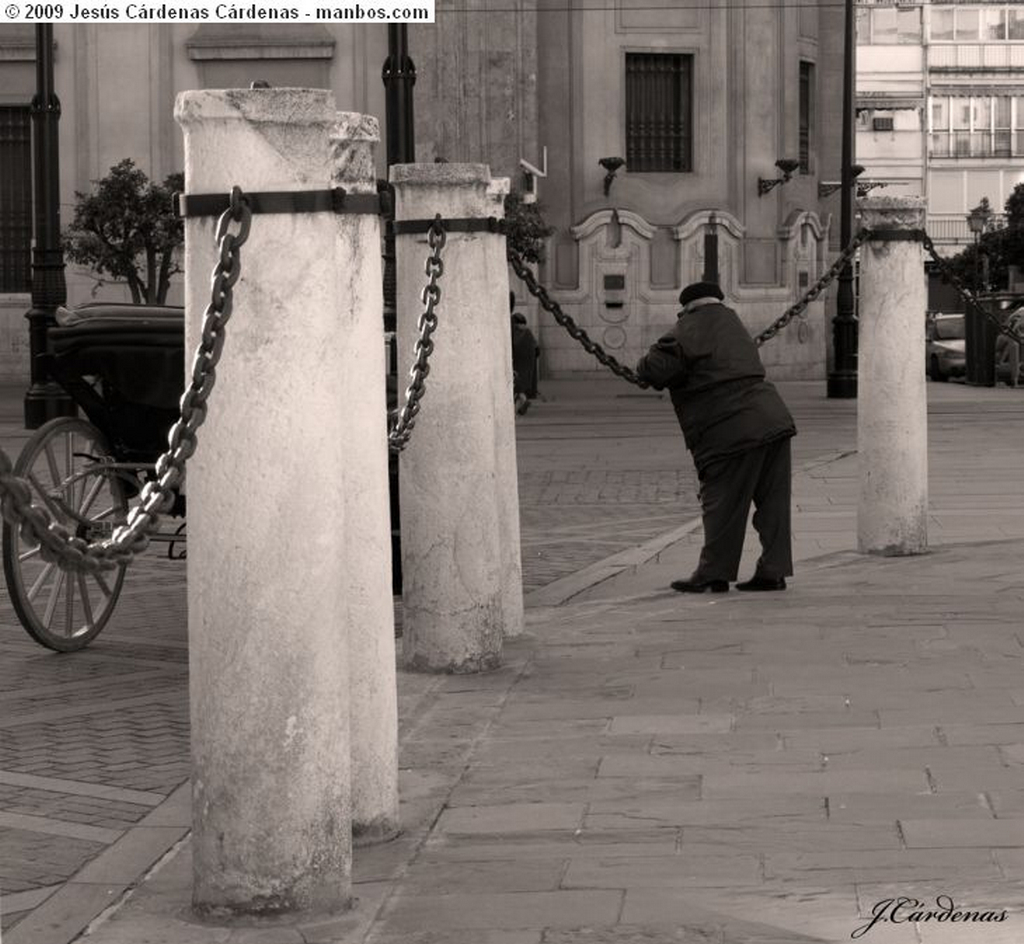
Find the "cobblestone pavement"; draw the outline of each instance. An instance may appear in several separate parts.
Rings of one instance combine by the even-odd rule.
[[[0,614],[0,916],[7,931],[99,854],[127,838],[144,849],[136,855],[145,867],[163,851],[158,841],[147,845],[139,840],[168,837],[144,833],[152,813],[188,776],[188,729],[185,567],[152,549],[132,565],[113,619],[86,651],[62,657],[35,645],[19,626],[4,593]],[[597,399],[577,395],[540,402],[519,422],[524,588],[533,590],[672,527],[694,515],[693,475],[680,448],[666,404],[657,397],[616,400],[614,390],[601,384]],[[29,434],[20,427],[22,390],[0,390],[0,444],[15,457]],[[109,894],[85,900],[85,911],[106,905]],[[653,453],[655,465],[635,461]]]
[[[697,515],[696,479],[667,399],[654,395],[633,395],[626,384],[615,380],[615,387],[600,382],[602,396],[580,401],[566,383],[565,396],[536,403],[517,425],[524,591],[535,590],[627,548],[631,548],[680,525]]]
[[[991,543],[893,566],[840,553],[815,565],[818,576],[779,598],[682,601],[663,590],[667,577],[693,561],[692,540],[682,538],[642,565],[622,568],[563,607],[534,607],[529,614],[533,634],[510,646],[506,668],[472,680],[401,675],[403,838],[356,856],[357,912],[318,928],[234,931],[198,927],[178,917],[153,931],[152,915],[188,898],[188,846],[92,936],[98,944],[158,941],[247,944],[368,940],[376,944],[572,944],[679,941],[778,944],[827,939],[894,888],[1017,910],[1024,857],[1018,766],[1024,758],[1020,673],[1020,571]],[[188,832],[187,709],[183,566],[151,556],[134,569],[115,618],[89,651],[64,657],[44,652],[23,634],[4,603],[0,621],[0,808],[0,877],[6,944],[66,944]],[[696,512],[692,473],[667,401],[598,383],[590,390],[556,389],[518,422],[524,576],[527,590],[556,586],[598,562],[686,524]],[[1016,392],[954,389],[933,391],[932,442],[938,463],[933,490],[934,528],[954,541],[1012,536],[1020,521],[1019,461],[1024,410]],[[786,388],[802,431],[797,439],[799,554],[804,558],[850,547],[850,496],[855,486],[855,403],[825,401],[817,384]],[[1024,940],[1018,926],[987,925],[984,936],[949,937],[905,926],[884,928],[886,942],[982,941],[1003,944]],[[0,411],[0,443],[16,439],[11,410]],[[473,717],[455,738],[447,727],[458,711]]]

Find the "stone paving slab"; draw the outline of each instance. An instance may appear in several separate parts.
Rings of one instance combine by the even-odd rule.
[[[1005,928],[1024,940],[1024,907],[1016,886],[1024,869],[1023,790],[1018,778],[1024,722],[1014,670],[1022,651],[1018,516],[998,513],[1016,498],[1014,450],[988,447],[1024,433],[1024,399],[952,386],[933,403],[933,524],[942,541],[933,555],[902,561],[861,558],[850,551],[857,457],[846,454],[855,417],[850,403],[828,403],[806,388],[789,389],[802,428],[795,445],[799,571],[789,592],[766,599],[682,599],[663,588],[693,561],[701,537],[689,519],[665,526],[660,512],[641,513],[626,485],[642,448],[653,472],[638,488],[681,488],[683,455],[671,423],[652,415],[665,401],[606,403],[580,423],[550,423],[539,408],[519,428],[525,469],[563,441],[570,444],[533,497],[570,510],[559,525],[571,576],[622,539],[612,578],[528,612],[528,635],[508,646],[510,668],[472,680],[401,677],[403,813],[409,832],[395,843],[355,853],[356,910],[336,919],[268,928],[228,929],[196,924],[188,912],[188,842],[92,931],[89,944],[332,942],[336,944],[532,944],[688,940],[726,944],[845,940],[886,890],[917,887],[932,899],[943,893],[1010,908]],[[72,791],[78,783],[171,798],[126,830],[123,859],[111,854],[92,874],[111,883],[80,881],[19,891],[22,916],[9,933],[27,937],[45,926],[73,936],[69,903],[89,919],[131,885],[119,881],[147,858],[146,837],[177,837],[187,825],[187,788],[126,786],[91,751],[87,735],[76,754],[59,737],[33,761],[45,769],[15,773]],[[63,684],[78,685],[91,718],[105,713],[88,695],[94,680],[183,667],[186,643],[148,597],[133,594],[143,629],[121,624],[82,661],[92,675],[63,672]],[[136,715],[166,751],[146,762],[162,777],[174,774],[176,725],[153,710]],[[885,927],[885,942],[923,944],[945,927],[898,924]],[[147,742],[107,724],[109,751],[143,752]],[[38,732],[74,717],[46,704],[33,724]],[[181,589],[163,564],[154,566],[153,585],[170,594]],[[626,514],[604,516],[620,534],[601,535],[602,504],[612,501]],[[607,434],[628,448],[602,466]],[[984,478],[985,488],[964,496],[964,479]],[[31,646],[0,640],[6,653],[29,654]],[[44,770],[65,762],[74,776]]]
[[[88,650],[64,658],[45,651],[27,639],[6,602],[0,605],[0,783],[0,810],[39,830],[8,829],[0,834],[0,860],[17,867],[0,888],[5,900],[12,887],[25,888],[14,901],[17,911],[0,901],[5,929],[15,925],[49,893],[41,883],[68,878],[136,823],[161,828],[188,825],[189,816],[174,791],[188,773],[187,650],[183,565],[150,553],[133,565],[113,620]],[[647,423],[659,401],[619,404],[607,397],[601,410],[571,398],[566,403],[547,403],[519,425],[524,572],[526,589],[542,586],[616,553],[635,561],[637,547],[692,518],[695,506],[695,481],[691,468],[676,461],[678,445],[664,434],[673,421],[662,414],[654,425]],[[452,681],[406,679],[401,695],[403,720],[417,719],[402,752],[402,764],[426,764],[443,772],[447,763],[458,763],[488,722],[462,723],[465,740],[453,743],[454,718],[440,705],[418,708],[429,690],[451,687]],[[20,428],[22,389],[0,389],[0,444],[14,456],[29,434]],[[93,899],[82,892],[58,898],[51,907],[62,907],[65,900],[82,903],[82,924],[93,917]],[[100,841],[82,848],[66,834],[84,831]],[[121,846],[126,868],[131,871],[133,856]],[[463,679],[456,684],[460,695],[474,681]],[[71,935],[73,920],[56,922]],[[478,684],[491,687],[501,672]],[[147,815],[170,794],[172,801]],[[645,456],[645,466],[637,467],[635,455]]]

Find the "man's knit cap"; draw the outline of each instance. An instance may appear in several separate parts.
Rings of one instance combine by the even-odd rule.
[[[724,294],[717,284],[709,282],[701,281],[690,284],[682,290],[679,296],[680,305],[685,306],[698,299],[711,297],[720,300],[724,300]]]

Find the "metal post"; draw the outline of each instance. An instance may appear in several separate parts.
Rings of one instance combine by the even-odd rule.
[[[844,267],[838,279],[837,310],[833,323],[834,365],[827,382],[827,393],[830,398],[855,398],[857,394],[857,324],[855,313],[853,286],[854,273],[852,262]],[[852,234],[854,183],[853,165],[854,159],[854,142],[853,137],[855,70],[855,35],[854,0],[845,0],[845,40],[842,130],[840,240],[842,250],[849,244]]]
[[[704,270],[702,276],[702,281],[718,284],[720,280],[718,262],[718,240],[716,215],[712,212],[709,216],[707,227],[704,236]]]
[[[403,24],[388,24],[388,55],[382,68],[382,78],[385,88],[386,163],[388,168],[395,164],[415,163],[413,88],[416,78],[415,66],[408,54],[407,26]],[[393,214],[389,214],[385,222],[384,283],[384,314],[385,330],[394,331],[396,315],[395,240],[393,225]]]
[[[48,367],[39,357],[47,352],[47,328],[55,323],[55,310],[67,300],[63,254],[60,243],[59,194],[59,160],[58,139],[60,103],[55,91],[53,53],[53,24],[36,24],[36,53],[37,85],[31,108],[33,129],[35,227],[32,269],[31,308],[25,316],[29,323],[30,386],[24,397],[24,417],[26,429],[34,429],[56,416],[76,415],[74,403],[50,377]]]

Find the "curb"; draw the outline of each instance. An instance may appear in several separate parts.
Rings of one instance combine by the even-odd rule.
[[[634,569],[647,563],[672,546],[701,527],[702,519],[697,517],[636,547],[621,551],[524,595],[524,608],[556,607],[564,605],[580,594],[630,569]],[[795,471],[794,475],[804,475],[816,469],[856,454],[856,449],[825,454],[808,461]]]

